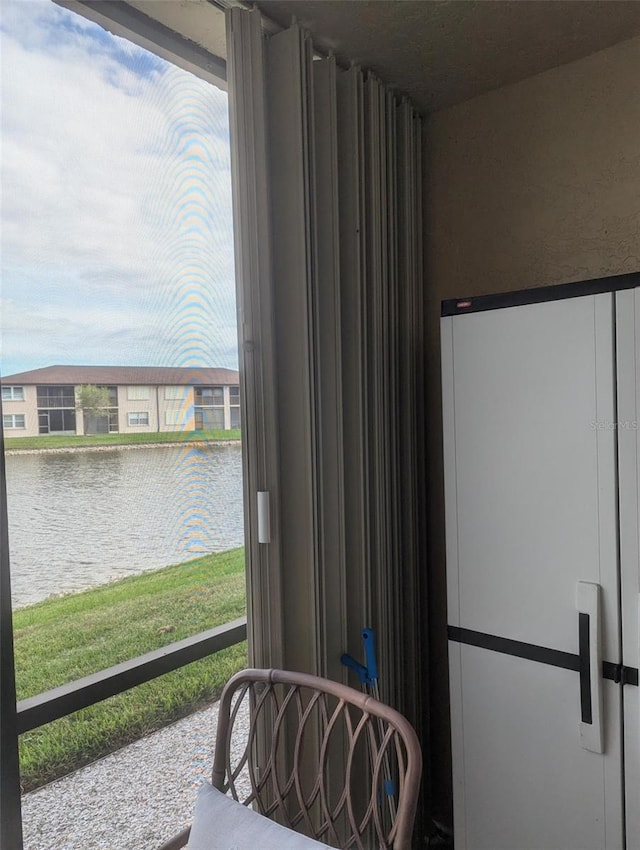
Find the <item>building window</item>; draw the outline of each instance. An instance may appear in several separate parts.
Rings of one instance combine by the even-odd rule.
[[[25,414],[3,414],[3,428],[8,429],[23,429],[26,427],[25,418]]]
[[[205,386],[194,388],[195,412],[195,426],[196,430],[225,430],[224,401],[224,387],[220,386]]]
[[[84,434],[89,435],[113,433],[118,433],[119,429],[118,420],[118,388],[114,385],[95,385],[97,389],[106,390],[108,394],[108,407],[97,409],[83,409]]]
[[[37,387],[37,406],[43,408],[71,408],[75,410],[76,401],[75,394],[75,388],[71,385],[67,386],[46,385]]]
[[[59,433],[76,434],[76,414],[75,410],[71,410],[56,408],[46,410],[39,410],[39,434]]]
[[[149,426],[149,413],[146,411],[142,412],[128,412],[128,426]]]
[[[110,408],[118,408],[118,395],[117,386],[106,386],[100,385],[100,389],[107,389],[109,392],[109,404]]]
[[[241,425],[240,400],[240,390],[239,386],[233,386],[229,388],[230,412],[230,429],[240,429]]]
[[[213,387],[198,387],[194,389],[195,399],[195,404],[203,406],[224,406],[224,388],[220,386],[215,386]]]
[[[109,391],[109,409],[105,411],[105,415],[107,422],[107,433],[119,433],[118,402],[118,390],[117,386],[111,385],[103,387]]]
[[[127,386],[127,400],[148,400],[150,397],[150,388],[147,386]]]
[[[21,386],[2,386],[2,391],[1,395],[2,401],[24,401],[24,388]]]
[[[164,396],[166,400],[181,400],[184,396],[185,392],[185,388],[181,386],[166,386]]]
[[[76,433],[76,402],[75,389],[73,385],[42,385],[36,387],[39,422],[39,434],[58,433]]]
[[[195,430],[224,430],[225,426],[224,421],[224,407],[217,408],[196,407],[194,412],[195,418]]]
[[[108,424],[108,433],[119,433],[119,428],[118,413],[117,409],[112,409],[107,412]]]

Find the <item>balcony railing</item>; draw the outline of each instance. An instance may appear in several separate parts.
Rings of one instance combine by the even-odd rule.
[[[17,709],[18,734],[27,732],[137,686],[246,640],[247,634],[247,618],[243,617],[203,632],[66,684],[18,702]]]

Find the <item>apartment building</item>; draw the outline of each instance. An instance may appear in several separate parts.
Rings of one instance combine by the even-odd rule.
[[[208,430],[214,429],[227,430],[240,428],[240,409],[239,372],[223,368],[110,366],[77,366],[55,365],[2,377],[2,394],[3,428],[7,437],[55,434],[112,433]],[[105,410],[88,413],[78,408],[77,390],[85,384],[108,389],[110,405]]]

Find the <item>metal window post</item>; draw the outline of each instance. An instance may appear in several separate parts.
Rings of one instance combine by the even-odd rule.
[[[0,850],[22,850],[22,830],[15,680],[13,645],[12,611],[9,563],[8,530],[6,495],[6,475],[4,453],[4,437],[0,419]]]

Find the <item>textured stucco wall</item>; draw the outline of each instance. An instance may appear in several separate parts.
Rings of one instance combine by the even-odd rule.
[[[157,393],[160,388],[156,386],[140,387],[135,389],[145,390],[148,398],[144,399],[129,399],[129,386],[118,386],[118,393],[119,433],[141,433],[156,432],[163,429],[158,427],[158,408]],[[129,426],[128,421],[128,413],[148,413],[149,425],[142,425]]]
[[[446,818],[450,810],[448,691],[445,626],[446,618],[442,487],[439,316],[440,300],[446,298],[542,286],[640,270],[640,39],[633,39],[574,63],[493,92],[430,117],[425,136],[425,235],[428,348],[427,352],[430,556],[429,595],[431,653],[430,674],[433,782],[435,814]]]
[[[194,415],[194,394],[193,387],[185,386],[172,387],[164,386],[159,388],[159,413],[160,431],[171,431],[194,430],[195,426]]]

